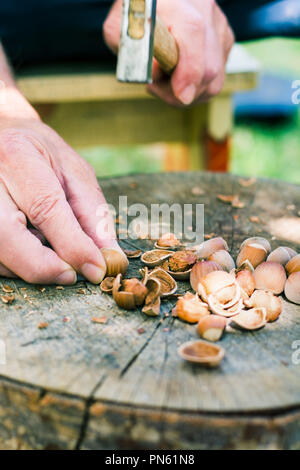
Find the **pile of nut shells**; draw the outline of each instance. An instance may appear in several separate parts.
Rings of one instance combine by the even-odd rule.
[[[300,305],[300,255],[288,247],[279,247],[272,251],[269,241],[261,237],[247,238],[242,244],[235,262],[224,239],[220,237],[209,239],[199,245],[187,248],[182,245],[174,234],[165,234],[155,245],[153,250],[143,253],[139,250],[132,252],[125,252],[127,258],[140,258],[145,267],[140,270],[141,278],[123,279],[126,268],[123,262],[123,272],[119,272],[114,276],[105,278],[100,287],[103,292],[111,293],[117,305],[124,309],[130,310],[141,307],[144,314],[151,316],[159,316],[162,298],[174,296],[177,290],[177,281],[190,281],[191,290],[178,298],[176,306],[173,310],[173,315],[185,322],[195,324],[201,340],[189,342],[181,345],[178,351],[181,357],[188,361],[212,367],[219,365],[225,355],[224,349],[215,343],[220,340],[229,325],[242,331],[253,331],[261,329],[269,322],[277,321],[282,311],[282,301],[280,295],[284,292],[287,300]]]

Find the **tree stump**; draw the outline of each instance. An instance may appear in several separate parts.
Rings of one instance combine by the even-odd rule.
[[[300,339],[300,307],[283,300],[284,310],[279,320],[260,331],[247,333],[235,330],[227,333],[221,343],[226,351],[226,358],[218,369],[211,370],[184,363],[177,353],[178,344],[197,337],[195,326],[186,324],[169,315],[175,300],[162,301],[162,314],[160,318],[148,318],[139,311],[126,312],[117,308],[111,296],[102,294],[99,287],[80,281],[74,286],[58,290],[55,286],[31,286],[21,281],[1,279],[0,290],[8,283],[15,290],[15,300],[11,305],[2,304],[0,312],[0,338],[6,349],[6,365],[0,365],[0,449],[230,449],[251,448],[300,449],[300,367],[295,360],[295,346]],[[259,180],[246,187],[236,176],[205,173],[171,173],[173,174],[144,175],[107,179],[100,182],[107,200],[117,207],[119,195],[127,195],[129,204],[142,202],[148,206],[152,203],[205,203],[205,233],[224,236],[235,258],[242,240],[254,235],[266,236],[274,246],[287,245],[299,250],[300,230],[300,190],[298,186],[277,181]],[[236,210],[217,199],[217,194],[237,194],[246,207]],[[144,240],[123,240],[123,248],[151,249],[154,241]],[[130,262],[129,275],[137,275],[142,262],[134,260]],[[92,317],[105,317],[108,322],[101,324],[93,323]],[[42,321],[49,324],[44,330],[37,327]],[[203,195],[196,195],[195,187],[203,189]],[[188,284],[180,284],[180,292],[188,288]]]

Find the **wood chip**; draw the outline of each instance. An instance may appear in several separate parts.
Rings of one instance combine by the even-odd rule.
[[[38,329],[45,329],[50,325],[46,322],[42,322],[38,324]]]
[[[106,324],[107,322],[107,317],[92,317],[92,321],[93,323],[102,324]]]
[[[12,294],[10,295],[5,295],[1,296],[1,298],[2,302],[6,304],[10,304],[15,300],[15,296]]]
[[[196,185],[193,189],[192,187],[192,194],[196,196],[203,195],[205,194],[203,193],[205,193],[203,189],[197,186]]]
[[[235,197],[236,199],[237,195],[223,195],[219,194],[216,198],[225,203],[230,203],[230,205],[233,201]]]
[[[217,198],[222,202],[231,204],[233,208],[243,208],[245,207],[245,203],[241,202],[238,195],[218,195]]]
[[[2,290],[6,293],[13,293],[14,291],[14,289],[10,286],[6,284],[5,283],[2,287]]]
[[[80,294],[86,294],[86,293],[85,289],[81,288],[79,288],[78,290],[77,288],[77,293]]]
[[[245,207],[245,203],[244,203],[240,201],[238,196],[236,196],[233,200],[231,205],[232,205],[233,208],[237,208],[240,209]]]
[[[248,219],[252,222],[255,223],[260,223],[260,218],[257,216],[252,216]]]
[[[56,290],[64,290],[64,287],[59,285],[57,287],[56,285]]]

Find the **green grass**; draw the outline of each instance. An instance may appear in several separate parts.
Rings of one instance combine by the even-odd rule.
[[[231,166],[230,171],[234,173],[249,176],[256,176],[277,178],[292,182],[300,183],[300,110],[298,116],[289,122],[283,122],[279,124],[248,121],[236,121],[234,130]],[[157,146],[151,147],[125,148],[101,148],[87,149],[80,152],[95,168],[98,176],[112,176],[133,173],[162,171],[162,149]],[[269,40],[262,40],[244,44],[247,50],[260,61],[263,70],[277,73],[283,76],[287,76],[293,79],[300,79],[300,40],[273,39]]]
[[[291,121],[276,124],[248,121],[236,121],[234,132],[231,172],[244,175],[276,178],[300,184],[300,111]],[[248,51],[260,61],[263,70],[296,79],[300,79],[300,62],[298,58],[300,54],[300,40],[274,39],[262,41],[256,41],[245,45]]]

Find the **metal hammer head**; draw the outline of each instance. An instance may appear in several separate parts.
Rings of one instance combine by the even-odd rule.
[[[153,42],[156,16],[156,0],[123,0],[123,9],[121,33],[121,37],[119,49],[117,69],[117,77],[119,81],[126,82],[151,83],[152,77]]]

